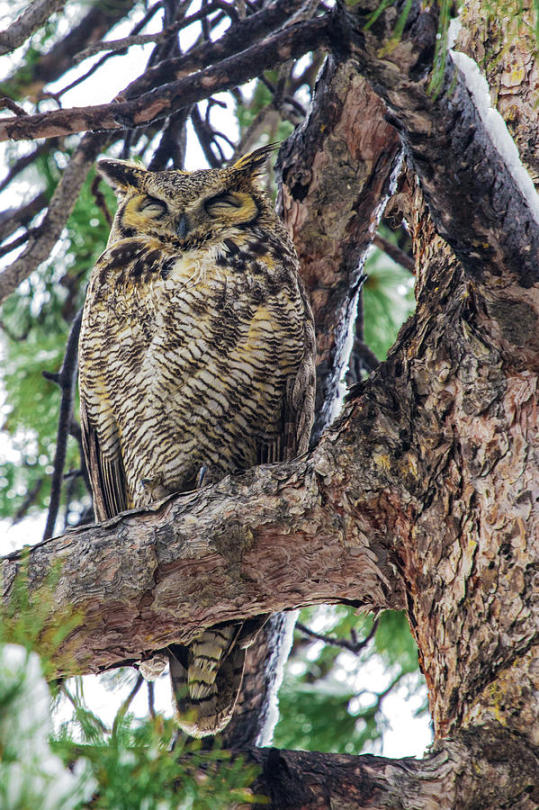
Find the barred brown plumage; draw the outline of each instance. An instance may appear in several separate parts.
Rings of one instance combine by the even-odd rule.
[[[97,168],[118,193],[119,203],[107,247],[92,272],[85,305],[80,340],[80,390],[83,442],[93,493],[96,519],[103,520],[129,508],[144,506],[177,491],[186,491],[257,464],[289,459],[307,450],[314,408],[314,330],[311,312],[298,273],[298,261],[290,239],[257,181],[269,148],[261,148],[228,168],[183,172],[178,170],[150,171],[132,162],[102,159]],[[255,637],[262,619],[224,624],[206,630],[187,647],[170,647],[171,674],[182,728],[199,737],[222,730],[231,716],[241,681],[245,649]]]

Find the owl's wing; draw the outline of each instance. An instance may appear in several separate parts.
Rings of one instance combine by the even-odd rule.
[[[304,325],[305,334],[304,339],[305,350],[303,358],[295,375],[290,377],[287,381],[285,394],[282,405],[281,422],[281,431],[273,442],[261,444],[258,448],[257,459],[258,464],[290,460],[307,451],[314,417],[315,393],[315,336],[312,318],[306,302],[307,316]]]
[[[109,437],[107,444],[112,449],[106,455],[103,451],[98,428],[92,421],[81,391],[81,406],[80,410],[81,422],[82,443],[93,495],[95,516],[98,521],[106,520],[129,508],[127,500],[127,484],[119,444]],[[102,420],[110,425],[114,420]]]

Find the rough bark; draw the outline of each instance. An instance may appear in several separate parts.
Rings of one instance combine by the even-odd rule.
[[[329,57],[317,85],[312,112],[306,122],[288,142],[280,154],[278,167],[281,177],[280,210],[298,251],[302,274],[313,309],[317,339],[317,418],[314,433],[316,439],[332,414],[336,387],[347,359],[342,352],[356,300],[358,282],[366,250],[370,245],[389,194],[391,178],[401,147],[396,131],[385,119],[385,106],[361,75],[352,59],[337,63]]]
[[[384,810],[437,810],[448,807],[464,810],[493,810],[509,807],[519,810],[533,810],[539,801],[539,769],[535,752],[522,745],[520,740],[505,729],[487,726],[474,728],[460,734],[454,739],[436,743],[423,759],[406,758],[394,760],[369,755],[351,756],[299,751],[281,751],[270,748],[252,752],[250,757],[262,767],[262,773],[252,789],[269,798],[272,810]]]
[[[346,461],[338,445],[329,440],[311,456],[288,464],[260,467],[194,494],[175,497],[146,513],[131,512],[101,524],[71,531],[67,535],[33,546],[29,554],[28,573],[31,590],[43,583],[57,560],[63,561],[53,610],[63,617],[70,609],[83,618],[83,624],[76,628],[62,647],[57,674],[100,670],[135,660],[173,641],[188,643],[201,628],[241,616],[253,616],[304,605],[348,601],[371,607],[402,607],[404,603],[400,583],[387,587],[394,573],[388,556],[386,530],[376,525],[376,515],[353,519],[353,504],[341,515],[340,501],[351,498],[351,479],[324,480],[337,459]],[[6,594],[24,555],[18,552],[4,560],[3,579]],[[354,488],[363,488],[361,471]]]

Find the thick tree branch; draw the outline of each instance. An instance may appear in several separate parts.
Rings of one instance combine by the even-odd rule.
[[[131,512],[100,525],[74,530],[63,536],[34,546],[29,553],[29,586],[33,591],[60,560],[61,570],[52,612],[62,616],[71,609],[83,617],[83,624],[72,632],[59,655],[58,672],[95,671],[138,659],[172,642],[189,642],[201,629],[222,621],[318,603],[350,602],[366,607],[404,607],[403,593],[389,549],[392,534],[405,526],[403,513],[391,502],[395,494],[387,490],[386,522],[381,528],[367,509],[363,515],[354,493],[366,488],[365,463],[350,481],[355,465],[346,463],[339,442],[328,441],[311,456],[286,464],[261,467],[192,494],[175,497],[147,512]],[[4,598],[8,596],[23,555],[15,553],[3,562]],[[341,457],[342,469],[334,478],[335,453]],[[371,470],[371,488],[377,474]]]
[[[455,739],[437,743],[423,759],[417,760],[411,757],[393,760],[369,755],[353,756],[301,751],[281,751],[270,747],[250,752],[250,758],[262,767],[262,773],[253,786],[254,791],[269,797],[272,810],[386,810],[437,810],[448,807],[464,810],[491,810],[495,808],[510,807],[516,810],[536,810],[538,799],[539,770],[537,758],[531,747],[522,746],[521,740],[497,723],[486,727],[476,727],[458,735]]]
[[[504,161],[492,143],[462,78],[449,56],[440,89],[433,90],[430,84],[437,29],[436,7],[414,2],[410,8],[402,38],[397,41],[392,39],[398,15],[404,9],[405,3],[391,4],[367,30],[366,25],[379,4],[378,0],[348,6],[342,16],[342,41],[346,43],[360,68],[387,103],[393,114],[392,121],[399,130],[412,159],[437,229],[473,277],[499,276],[502,265],[525,289],[539,280],[539,225]]]
[[[315,319],[317,339],[317,420],[314,433],[318,436],[324,425],[333,415],[336,390],[348,359],[343,352],[349,322],[353,316],[362,262],[388,198],[392,174],[402,147],[395,129],[385,121],[385,105],[360,75],[353,60],[340,63],[329,57],[316,87],[312,111],[304,125],[297,130],[281,150],[278,166],[282,182],[280,204],[281,212],[294,241],[300,259],[303,278],[309,293]]]

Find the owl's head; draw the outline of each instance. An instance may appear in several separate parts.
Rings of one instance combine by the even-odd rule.
[[[261,225],[274,223],[275,217],[271,203],[260,187],[259,180],[267,155],[275,147],[270,144],[243,157],[231,166],[223,169],[212,169],[187,172],[176,170],[150,171],[133,162],[108,158],[98,161],[97,169],[117,193],[119,203],[112,227],[109,245],[123,238],[145,235],[166,240],[181,249],[190,249],[221,240],[237,230],[256,223]]]

